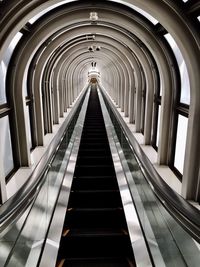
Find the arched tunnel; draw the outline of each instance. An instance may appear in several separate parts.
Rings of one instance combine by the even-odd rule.
[[[199,34],[200,12],[200,0],[105,0],[101,1],[49,0],[0,0],[0,211],[0,266],[135,266],[199,266],[200,217],[199,212],[200,188],[200,89],[200,38]],[[115,176],[116,184],[111,185],[110,178]],[[112,221],[118,221],[123,225],[117,226]],[[114,199],[117,190],[119,200]],[[114,201],[118,202],[117,206],[111,206]],[[77,215],[68,215],[75,210]],[[122,217],[116,217],[120,210]]]

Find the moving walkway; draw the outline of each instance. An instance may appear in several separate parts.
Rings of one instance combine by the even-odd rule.
[[[66,122],[30,179],[15,196],[0,208],[0,225],[1,229],[0,244],[0,266],[40,266],[44,267],[59,266],[152,266],[199,266],[200,255],[198,247],[193,239],[199,240],[200,218],[197,210],[170,190],[166,186],[154,171],[138,146],[132,138],[128,130],[118,115],[111,101],[102,87],[91,86],[83,91]],[[177,219],[187,230],[186,232],[176,221]]]

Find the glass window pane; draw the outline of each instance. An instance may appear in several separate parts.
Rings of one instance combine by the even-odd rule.
[[[190,86],[188,73],[186,65],[181,52],[172,36],[169,33],[164,35],[165,37],[172,49],[176,58],[179,68],[181,79],[181,95],[180,102],[186,104],[190,105]]]
[[[10,129],[9,120],[8,116],[6,116],[0,119],[0,145],[1,143],[0,150],[0,155],[2,160],[3,158],[3,167],[5,176],[7,176],[11,171],[14,167],[13,156],[11,142]]]
[[[157,132],[156,143],[157,148],[159,144],[159,133],[160,123],[160,119],[161,107],[159,104],[158,109],[158,115],[157,128]]]
[[[3,59],[0,63],[0,98],[0,105],[7,102],[5,85],[7,69],[14,49],[22,36],[22,33],[18,32],[14,37],[11,42],[8,48],[7,49]]]
[[[161,81],[160,83],[160,96],[162,96],[163,92],[163,85]]]
[[[175,156],[174,165],[178,170],[181,174],[183,174],[184,160],[185,153],[186,139],[187,134],[188,118],[181,115],[179,115],[178,120],[178,124],[176,140]]]
[[[0,105],[6,103],[7,101],[5,89],[5,83],[6,71],[7,69],[4,62],[2,61],[1,60],[0,67]]]
[[[199,16],[197,18],[200,22],[200,16]]]
[[[30,116],[29,112],[30,112],[29,106],[26,106],[26,114],[25,112],[27,127],[28,133],[28,137],[29,149],[33,148],[32,147],[32,144],[31,131]]]

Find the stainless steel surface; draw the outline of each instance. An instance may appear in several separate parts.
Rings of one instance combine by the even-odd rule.
[[[68,124],[76,112],[78,106],[87,88],[85,88],[81,94],[78,100],[75,104],[72,110],[59,130],[55,139],[51,143],[46,152],[37,166],[32,174],[27,181],[17,193],[12,197],[3,205],[0,208],[0,233],[11,223],[20,216],[33,199],[36,193],[38,192],[39,186],[42,182],[42,178],[45,170],[46,171],[47,166],[50,162],[50,160],[55,152],[55,151],[58,146]]]
[[[141,163],[136,156],[123,127],[115,115],[114,110],[116,108],[111,108],[110,104],[106,99],[110,97],[104,95],[104,99],[110,115],[122,149],[124,153],[125,161],[120,153],[120,156],[123,166],[125,166],[124,170],[126,170],[126,164],[129,167],[131,174],[126,176],[134,203],[143,229],[144,235],[153,259],[155,266],[162,266],[159,260],[163,258],[165,265],[170,267],[173,266],[199,266],[200,256],[200,252],[196,244],[192,238],[170,214],[161,203],[154,192],[151,184],[149,184],[145,177],[144,169]],[[158,255],[155,251],[160,252]],[[162,258],[159,256],[161,252]]]
[[[66,166],[70,171],[71,165],[68,166],[69,162],[69,158],[71,159],[70,163],[72,162],[74,155],[72,155],[72,149],[77,137],[77,129],[75,129],[68,144],[69,136],[63,137],[64,143],[62,142],[59,149],[58,148],[54,158],[51,162],[49,170],[46,176],[45,181],[41,181],[42,185],[37,187],[37,191],[39,192],[34,200],[32,207],[26,214],[25,218],[20,222],[15,223],[6,236],[1,237],[0,244],[1,249],[0,258],[1,266],[30,266],[32,267],[37,265],[40,254],[43,248],[50,222],[54,209],[63,179],[66,172]],[[85,104],[83,104],[78,120],[81,125],[81,119],[84,113]],[[47,243],[56,248],[56,243],[47,238]],[[74,115],[78,107],[73,113]],[[68,149],[64,149],[66,145]],[[64,158],[60,156],[64,154]],[[79,127],[76,124],[75,128]]]
[[[138,266],[152,266],[152,265],[148,251],[140,225],[136,210],[135,209],[127,182],[126,177],[129,171],[128,169],[124,170],[123,162],[122,164],[120,157],[123,153],[119,143],[116,146],[116,140],[114,140],[114,135],[116,138],[115,130],[113,126],[102,97],[98,91],[99,94],[100,102],[104,119],[106,129],[110,147],[117,179],[124,210],[128,228],[130,237],[135,258],[136,264]],[[161,264],[160,266],[166,266]]]
[[[59,247],[59,244],[61,236],[61,232],[63,227],[65,215],[68,203],[72,181],[76,164],[77,157],[80,144],[81,138],[85,117],[90,91],[89,89],[78,119],[77,124],[75,128],[75,132],[76,136],[71,153],[68,165],[66,170],[64,179],[59,196],[58,201],[56,205],[55,210],[49,230],[39,266],[42,267],[54,267],[56,263],[56,260]]]
[[[183,227],[200,243],[200,211],[198,210],[169,187],[166,182],[162,179],[156,171],[147,157],[144,153],[132,134],[130,130],[114,106],[112,102],[106,94],[105,90],[101,88],[104,95],[109,103],[110,107],[121,125],[126,134],[136,156],[138,163],[141,167],[143,172],[155,194],[157,195],[163,204],[166,208]]]

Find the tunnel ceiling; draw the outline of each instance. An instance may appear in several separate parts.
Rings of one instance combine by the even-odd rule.
[[[152,30],[152,25],[147,19],[143,19],[141,15],[127,7],[115,3],[107,2],[102,2],[97,5],[97,3],[84,1],[84,3],[75,2],[71,4],[66,4],[56,8],[44,14],[33,24],[26,23],[22,30],[27,38],[26,49],[24,52],[28,51],[30,58],[39,51],[33,50],[35,48],[39,49],[40,47],[45,45],[49,52],[54,54],[53,58],[57,57],[63,60],[67,58],[67,52],[74,59],[71,64],[76,63],[73,68],[77,67],[77,63],[82,64],[86,67],[85,60],[87,60],[89,69],[91,61],[96,61],[100,69],[107,65],[112,69],[120,61],[122,65],[131,64],[131,57],[137,58],[137,50],[143,48],[150,56],[152,48],[148,40],[153,39]],[[93,14],[98,16],[93,18]],[[133,28],[132,23],[136,26]]]
[[[143,123],[145,144],[151,144],[153,128],[154,113],[153,108],[156,96],[158,96],[161,106],[159,133],[160,142],[158,150],[158,164],[168,164],[170,151],[170,134],[169,130],[173,122],[174,107],[177,103],[181,91],[179,66],[169,42],[165,38],[165,34],[170,34],[183,57],[188,74],[189,116],[189,128],[187,140],[187,157],[199,158],[198,144],[200,129],[195,122],[195,118],[199,117],[200,90],[196,90],[200,84],[200,76],[198,70],[200,69],[199,24],[197,17],[200,12],[200,1],[164,0],[153,0],[83,1],[33,0],[2,0],[0,4],[1,19],[0,24],[0,63],[9,61],[8,69],[3,70],[6,77],[5,88],[8,104],[8,112],[13,113],[18,142],[16,146],[18,166],[25,166],[30,165],[28,150],[28,144],[24,144],[23,137],[26,130],[26,120],[22,115],[28,102],[34,102],[34,119],[36,131],[33,138],[35,146],[43,145],[44,139],[44,133],[52,132],[53,125],[57,123],[82,90],[88,83],[88,73],[95,62],[99,73],[101,84],[107,91],[111,97],[129,119],[130,123],[135,123],[136,132],[140,132]],[[198,169],[186,166],[187,171],[185,177],[192,177],[196,175]],[[12,56],[10,61],[4,57],[11,51]],[[196,128],[195,135],[190,129]],[[142,104],[145,110],[141,115]],[[43,121],[43,115],[47,117]]]
[[[179,75],[177,71],[177,64],[172,51],[164,36],[167,32],[173,37],[181,52],[186,63],[190,81],[191,102],[195,106],[200,96],[196,89],[199,83],[199,75],[194,70],[199,68],[199,36],[190,22],[186,10],[199,10],[199,4],[194,4],[190,0],[188,4],[181,0],[174,1],[168,0],[151,0],[151,4],[146,0],[88,1],[58,1],[54,0],[44,1],[39,0],[33,1],[8,1],[0,1],[1,9],[0,38],[0,62],[18,34],[23,34],[13,54],[12,61],[8,74],[12,73],[11,77],[8,76],[7,93],[14,102],[15,96],[19,96],[28,90],[30,94],[41,89],[41,81],[45,83],[50,82],[52,86],[63,85],[65,80],[68,87],[72,86],[76,88],[82,86],[87,83],[87,76],[93,62],[97,64],[97,69],[101,74],[101,80],[107,89],[117,87],[120,83],[121,88],[136,88],[144,87],[141,91],[146,89],[152,99],[154,93],[162,90],[164,107],[169,110],[169,105],[178,93]],[[115,97],[115,92],[109,92]],[[24,83],[28,80],[27,85]]]
[[[23,33],[22,51],[17,53],[27,61],[31,61],[34,57],[40,58],[43,54],[55,63],[68,62],[69,68],[74,71],[78,68],[85,75],[90,68],[93,61],[97,62],[98,68],[105,80],[109,80],[108,74],[117,77],[130,77],[131,70],[136,71],[141,68],[146,72],[146,63],[150,62],[151,69],[158,68],[162,79],[164,79],[166,66],[171,64],[166,54],[162,38],[161,32],[170,32],[177,42],[185,55],[187,62],[188,53],[186,53],[187,47],[182,47],[184,37],[187,45],[187,34],[188,28],[184,17],[180,16],[181,4],[179,0],[177,5],[171,3],[175,1],[152,1],[150,6],[147,1],[134,0],[136,1],[19,1],[1,1],[3,17],[0,30],[1,50],[0,57],[18,31]],[[184,25],[186,29],[183,36],[178,34]],[[131,78],[137,80],[137,74]],[[41,47],[46,47],[42,51]]]
[[[187,6],[182,0],[175,1],[167,0],[151,0],[151,6],[147,0],[90,1],[58,1],[54,0],[44,1],[12,1],[0,1],[2,19],[0,25],[0,62],[7,50],[12,44],[13,40],[19,32],[23,35],[13,56],[13,64],[17,68],[10,71],[12,81],[8,89],[8,94],[23,94],[24,82],[28,77],[33,80],[32,86],[36,86],[38,80],[49,81],[50,77],[55,79],[54,71],[61,78],[72,82],[75,88],[82,80],[80,86],[87,82],[87,74],[91,67],[91,62],[96,62],[98,70],[101,74],[101,79],[107,88],[120,83],[122,87],[139,87],[143,74],[147,89],[156,91],[162,89],[166,94],[165,103],[169,103],[176,93],[177,75],[175,75],[177,64],[166,40],[163,35],[169,32],[178,45],[186,63],[190,79],[192,101],[196,102],[196,87],[200,77],[192,69],[198,69],[199,63],[198,57],[199,53],[199,36],[192,30],[187,15],[184,11]],[[34,77],[29,74],[33,72],[30,68],[34,68]],[[195,4],[192,9],[198,9]],[[59,83],[58,79],[54,83]]]

